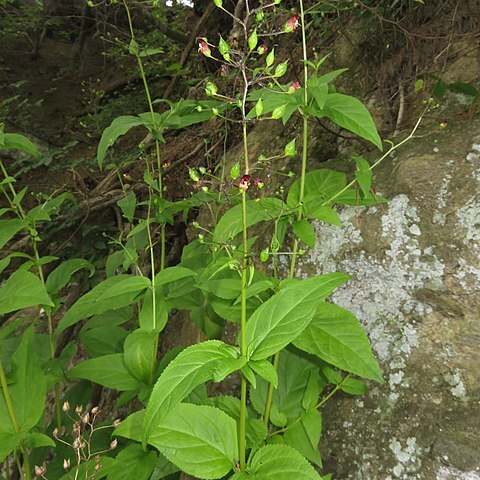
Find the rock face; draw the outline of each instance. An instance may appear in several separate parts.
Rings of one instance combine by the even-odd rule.
[[[376,189],[391,200],[389,204],[371,208],[345,208],[340,214],[344,225],[342,229],[322,224],[316,225],[318,239],[316,248],[303,258],[298,273],[309,274],[342,271],[352,275],[353,280],[334,294],[332,300],[356,314],[369,336],[384,373],[385,385],[373,385],[366,397],[334,397],[323,410],[325,431],[321,442],[326,471],[332,471],[336,479],[392,480],[397,479],[480,480],[480,120],[466,121],[443,132],[414,140],[382,163],[376,172]]]

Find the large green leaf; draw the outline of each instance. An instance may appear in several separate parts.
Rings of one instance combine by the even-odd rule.
[[[37,305],[48,305],[53,306],[53,303],[49,297],[41,280],[33,274],[24,270],[16,270],[8,279],[0,290],[0,315],[8,313],[25,308]]]
[[[368,338],[354,315],[350,312],[330,303],[325,303],[318,306],[317,310],[311,322],[295,341],[294,345],[302,350],[314,355],[339,368],[363,377],[382,383],[383,379],[380,368],[372,353]]]
[[[237,480],[251,478],[262,480],[321,480],[320,476],[306,459],[296,450],[286,445],[266,445],[255,452],[249,461],[245,472],[250,475],[242,478],[242,473],[235,474],[230,480]]]
[[[304,206],[305,214],[310,217],[309,210],[316,206],[312,201],[315,196],[319,206],[341,190],[346,186],[346,174],[328,169],[319,169],[308,172],[305,177],[304,198],[311,197],[310,201],[312,205]],[[292,208],[298,205],[300,200],[300,180],[296,180],[290,188],[287,197],[287,205]]]
[[[273,391],[272,405],[275,406],[275,411],[290,424],[294,423],[301,415],[304,410],[303,405],[308,390],[308,395],[313,398],[315,405],[320,393],[320,387],[319,382],[311,381],[319,378],[318,368],[314,364],[303,358],[287,350],[283,350],[280,355],[277,369],[278,379],[278,387]],[[256,411],[260,414],[264,413],[269,383],[261,378],[257,378],[257,388],[250,388],[250,400]],[[274,415],[272,422],[278,426],[282,426],[284,422],[277,422]]]
[[[86,379],[106,387],[122,391],[134,390],[141,387],[141,383],[127,370],[122,353],[102,356],[87,360],[73,367],[69,372],[69,376]]]
[[[322,418],[320,412],[314,409],[303,413],[300,420],[290,425],[284,435],[284,439],[287,444],[296,449],[310,461],[321,467],[322,465],[322,461],[318,446],[322,431]]]
[[[49,274],[46,283],[46,288],[49,293],[58,293],[69,282],[72,275],[79,270],[85,268],[89,270],[91,277],[95,270],[95,265],[84,259],[77,258],[75,259],[69,259],[64,261]]]
[[[144,420],[142,441],[145,446],[152,433],[170,411],[199,385],[209,380],[220,381],[228,375],[242,367],[246,360],[238,356],[238,352],[235,348],[217,340],[213,340],[194,345],[182,351],[164,370],[155,385],[148,404]]]
[[[27,222],[24,220],[18,219],[14,219],[6,220],[0,220],[0,249],[2,249],[6,243],[12,239],[18,232],[27,226]]]
[[[121,451],[115,458],[112,465],[106,468],[107,475],[107,479],[112,480],[130,480],[134,478],[137,480],[149,480],[157,462],[157,456],[155,452],[151,451],[149,452],[144,450],[140,444],[130,444]]]
[[[97,301],[102,303],[112,299],[125,296],[134,297],[138,295],[151,285],[150,279],[144,276],[129,276],[124,278],[119,282],[105,290],[97,299]]]
[[[348,280],[350,276],[340,273],[333,273],[294,283],[284,288],[260,306],[253,314],[247,323],[246,332],[247,351],[250,358],[254,360],[265,359],[279,351],[295,339],[305,328],[311,320],[318,305],[336,288]]]
[[[324,107],[321,112],[339,126],[348,130],[373,143],[379,150],[383,150],[382,142],[379,136],[374,122],[367,108],[357,99],[351,96],[335,93],[329,93],[327,97]]]
[[[138,329],[128,335],[125,341],[124,348],[124,361],[127,368],[131,374],[141,382],[148,384],[152,381],[153,377],[154,364],[156,359],[156,353],[155,349],[157,336],[158,334],[154,331],[149,331]]]
[[[3,137],[3,144],[2,148],[20,150],[26,153],[36,156],[40,154],[39,150],[37,148],[29,139],[22,135],[14,133],[5,133]]]
[[[179,266],[175,266],[173,267],[169,267],[162,270],[155,276],[155,287],[168,284],[175,281],[188,277],[197,275],[197,273],[191,269]]]
[[[178,404],[170,413],[153,431],[148,442],[158,449],[168,459],[183,471],[198,478],[205,479],[214,479],[221,478],[234,468],[238,460],[237,431],[236,421],[224,412],[212,406],[185,404]]]
[[[132,294],[114,296],[100,302],[98,300],[102,295],[112,287],[118,284],[130,276],[124,275],[118,275],[109,278],[100,283],[93,289],[82,297],[68,310],[59,323],[55,333],[58,335],[67,328],[72,325],[85,318],[111,310],[116,310],[130,305],[138,294],[135,290]]]
[[[266,221],[277,217],[287,209],[286,205],[279,198],[263,198],[258,201],[248,201],[246,205],[247,213],[247,228],[262,221]],[[214,231],[213,241],[219,243],[225,242],[234,237],[242,230],[242,205],[240,204],[229,209],[222,217],[219,221]]]
[[[8,379],[8,388],[19,430],[18,435],[15,431],[10,418],[3,393],[0,397],[0,463],[9,454],[38,422],[44,412],[47,387],[46,377],[41,369],[35,350],[33,328],[29,328],[23,335],[19,346],[12,356],[13,374]]]
[[[119,137],[127,133],[132,128],[141,125],[145,125],[146,121],[136,116],[120,116],[113,120],[110,126],[105,129],[100,140],[97,151],[97,160],[100,168],[102,168],[104,159],[108,148],[112,146]]]

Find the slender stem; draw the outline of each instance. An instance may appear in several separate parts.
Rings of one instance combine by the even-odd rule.
[[[307,163],[308,143],[308,115],[303,111],[302,152],[302,158],[300,180],[299,203],[302,204],[304,196]],[[307,105],[308,99],[308,89],[307,85],[308,81],[307,48],[306,40],[305,19],[303,5],[303,0],[299,0],[300,10],[300,21],[302,33],[302,45],[304,72],[304,87],[303,91],[304,97],[304,105]],[[268,387],[264,418],[264,423],[268,426],[273,396],[273,391],[274,387],[271,382]],[[298,241],[295,237],[293,244],[292,254],[290,266],[289,277],[294,279],[295,273],[295,269],[298,250]],[[278,367],[280,351],[274,355],[273,363],[274,369]],[[299,208],[297,214],[297,220],[300,221],[303,215],[303,209]]]

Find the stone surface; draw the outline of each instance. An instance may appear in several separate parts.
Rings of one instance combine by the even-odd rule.
[[[352,274],[353,280],[333,294],[332,300],[355,313],[368,333],[384,373],[385,385],[372,385],[367,397],[335,397],[323,410],[325,433],[321,443],[326,470],[333,472],[336,479],[392,480],[397,479],[480,480],[480,131],[480,119],[448,127],[447,131],[414,140],[383,162],[376,172],[376,189],[391,200],[388,205],[370,208],[345,208],[340,210],[343,229],[317,223],[318,246],[303,258],[298,271],[300,275],[341,271]],[[338,162],[332,163],[329,168],[339,168]]]

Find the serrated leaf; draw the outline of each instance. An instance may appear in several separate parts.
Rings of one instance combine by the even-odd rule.
[[[270,383],[277,389],[278,383],[278,377],[276,369],[273,366],[267,359],[262,360],[254,361],[256,360],[250,360],[247,365],[258,375]]]
[[[103,133],[100,140],[97,151],[97,159],[100,169],[102,169],[105,156],[108,148],[112,146],[120,136],[125,135],[130,129],[140,125],[144,125],[147,123],[142,118],[135,116],[120,116],[113,120],[109,127],[106,128]]]
[[[54,305],[47,293],[43,284],[40,279],[30,272],[23,270],[18,270],[11,275],[0,289],[0,315],[8,313],[25,308],[37,305],[47,305],[52,306]]]
[[[120,208],[124,217],[126,218],[129,223],[132,223],[135,211],[137,205],[137,201],[136,196],[134,192],[129,192],[129,193],[116,202]]]
[[[319,305],[313,319],[303,332],[294,340],[294,345],[302,350],[314,355],[339,368],[357,375],[383,383],[383,379],[380,368],[372,353],[368,339],[356,317],[350,312],[330,303],[324,303]]]
[[[127,369],[124,361],[123,354],[114,354],[106,355],[87,360],[70,369],[68,373],[70,377],[86,379],[103,386],[122,391],[134,390],[140,388],[141,384]]]
[[[286,287],[261,305],[253,314],[247,323],[246,334],[247,349],[249,357],[254,360],[265,359],[279,351],[295,339],[306,327],[311,320],[318,305],[336,288],[348,280],[350,276],[340,273],[334,273],[304,280]]]
[[[180,402],[199,385],[209,380],[219,381],[229,374],[239,369],[245,363],[245,359],[239,358],[235,348],[217,340],[212,340],[189,347],[181,352],[165,369],[154,386],[147,408],[143,426],[142,444],[146,444],[155,429],[176,405]]]
[[[365,106],[356,98],[346,95],[336,93],[332,93],[327,96],[326,102],[322,113],[339,126],[348,130],[371,142],[381,151],[383,150],[382,142],[378,134],[376,127],[370,114]]]
[[[294,221],[292,225],[294,233],[298,238],[308,246],[313,249],[316,243],[316,235],[315,231],[310,223],[307,220],[303,219]]]
[[[154,446],[168,459],[183,471],[198,478],[211,479],[221,478],[234,468],[238,460],[237,433],[237,426],[235,420],[222,411],[214,407],[202,405],[184,404],[178,404],[169,414],[153,431],[149,439],[149,444]]]
[[[326,222],[336,226],[341,227],[342,225],[340,218],[337,212],[330,207],[322,204],[322,197],[317,195],[309,195],[304,198],[303,207],[303,213],[307,218],[314,219]]]
[[[142,276],[129,276],[124,278],[119,282],[112,286],[108,288],[97,298],[96,302],[104,302],[116,297],[123,296],[135,297],[145,290],[151,286],[151,282],[149,278]]]
[[[288,445],[266,445],[255,452],[249,462],[245,472],[255,479],[268,480],[321,480],[320,476],[306,459],[296,450]]]

